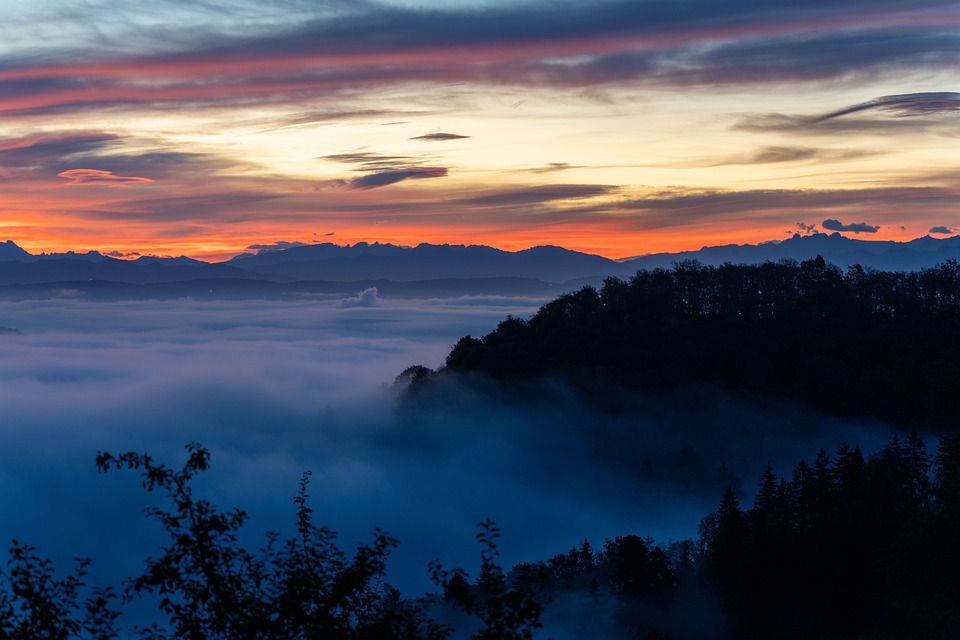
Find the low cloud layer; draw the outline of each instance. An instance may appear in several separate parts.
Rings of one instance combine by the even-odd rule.
[[[313,471],[312,499],[318,521],[338,531],[345,547],[382,526],[402,541],[391,565],[391,581],[412,595],[430,588],[425,564],[435,558],[476,571],[475,523],[490,516],[502,525],[504,563],[543,558],[581,543],[633,532],[666,541],[695,535],[698,519],[715,505],[725,483],[741,479],[748,495],[768,458],[783,472],[822,445],[833,451],[844,440],[859,441],[869,450],[891,434],[887,428],[828,420],[783,405],[748,406],[708,391],[667,397],[628,399],[629,410],[614,414],[594,410],[557,382],[545,382],[529,394],[543,399],[521,407],[507,397],[450,382],[428,401],[399,412],[386,386],[411,363],[437,367],[460,335],[486,333],[508,314],[528,317],[542,301],[517,298],[466,298],[460,301],[380,302],[379,306],[337,306],[335,300],[294,303],[243,302],[99,303],[60,300],[0,304],[0,323],[23,333],[0,336],[0,402],[4,408],[0,457],[0,542],[24,539],[64,564],[75,554],[94,557],[94,580],[132,575],[160,541],[153,523],[142,520],[141,508],[151,500],[131,474],[97,475],[93,462],[97,451],[148,451],[159,461],[180,464],[186,442],[201,442],[213,451],[213,469],[200,480],[199,491],[223,506],[240,506],[251,514],[245,541],[258,546],[266,530],[290,531],[293,521],[293,498],[301,472]],[[370,291],[358,294],[357,301],[373,299]]]
[[[357,296],[340,300],[337,304],[337,308],[372,307],[376,307],[381,306],[381,302],[378,296],[378,289],[374,286],[357,293]]]

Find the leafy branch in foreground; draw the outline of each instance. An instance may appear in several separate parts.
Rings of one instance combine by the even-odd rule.
[[[499,530],[490,520],[480,524],[481,568],[479,579],[462,600],[439,602],[429,595],[412,601],[384,582],[388,557],[397,544],[395,537],[377,529],[370,542],[358,544],[352,556],[339,549],[334,531],[314,524],[308,493],[310,472],[303,474],[294,503],[296,511],[296,534],[285,541],[276,533],[267,533],[265,546],[253,552],[240,544],[239,531],[249,517],[240,509],[222,511],[211,502],[194,495],[192,480],[210,466],[210,451],[196,444],[189,444],[187,460],[179,470],[155,462],[149,454],[100,452],[97,457],[98,471],[127,470],[138,471],[143,489],[163,495],[162,505],[145,508],[146,517],[158,521],[169,539],[158,556],[147,558],[143,573],[126,581],[123,602],[148,597],[156,602],[164,625],[134,626],[130,634],[151,640],[219,640],[251,638],[262,640],[446,640],[454,629],[433,619],[430,611],[452,604],[479,620],[483,629],[472,637],[481,640],[530,640],[539,624],[543,607],[534,589],[511,584],[496,559]],[[0,640],[111,640],[120,636],[116,622],[121,613],[112,607],[117,596],[112,589],[89,589],[84,581],[90,560],[77,558],[74,573],[58,579],[51,561],[38,556],[34,548],[14,541],[5,570],[0,570]],[[446,572],[436,563],[431,566],[437,584],[446,587],[455,577],[464,582],[462,570]]]
[[[511,583],[496,560],[499,555],[496,543],[501,531],[492,520],[488,519],[478,524],[480,530],[476,537],[481,546],[481,565],[479,578],[472,587],[468,584],[464,572],[458,569],[448,571],[443,569],[439,562],[432,563],[430,567],[434,582],[443,589],[448,599],[470,616],[477,616],[483,627],[472,636],[472,640],[531,640],[535,630],[542,626],[541,621],[546,596],[536,584]]]
[[[109,606],[116,596],[110,589],[93,589],[86,601],[81,601],[81,591],[87,586],[84,581],[90,561],[84,558],[76,558],[74,572],[63,579],[56,577],[51,561],[37,555],[34,547],[14,540],[10,548],[5,571],[0,570],[0,640],[58,640],[81,636],[93,640],[109,640],[119,637],[114,624],[120,613]]]
[[[314,525],[308,501],[309,472],[302,477],[297,498],[297,537],[281,544],[277,533],[268,534],[265,547],[254,553],[239,545],[238,534],[248,515],[239,509],[221,513],[210,501],[194,497],[190,480],[209,467],[210,451],[191,443],[186,464],[178,471],[155,463],[149,455],[130,452],[119,455],[100,453],[97,458],[98,470],[125,469],[139,471],[143,488],[164,493],[173,503],[173,508],[148,507],[146,516],[158,520],[171,539],[160,557],[147,559],[145,572],[127,583],[127,597],[154,595],[170,626],[170,632],[156,627],[137,629],[143,637],[206,640],[242,638],[281,639],[411,639],[442,640],[450,630],[432,621],[425,613],[426,601],[410,602],[383,582],[388,556],[397,543],[394,538],[377,529],[370,544],[359,544],[352,558],[338,548],[334,531]]]

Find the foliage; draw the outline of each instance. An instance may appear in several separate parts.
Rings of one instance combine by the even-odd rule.
[[[480,530],[476,537],[481,546],[481,566],[479,575],[474,585],[470,586],[462,570],[445,571],[438,561],[431,565],[434,582],[443,589],[446,599],[469,615],[476,616],[481,624],[481,629],[471,636],[472,640],[531,640],[535,630],[542,626],[540,619],[543,612],[543,596],[537,584],[511,581],[496,560],[499,554],[496,543],[501,530],[489,519],[478,524]]]
[[[147,597],[156,603],[165,623],[131,629],[133,634],[152,640],[207,640],[247,638],[286,640],[445,640],[454,629],[433,619],[432,610],[444,606],[429,595],[412,601],[384,582],[388,557],[398,541],[377,529],[369,543],[360,543],[351,556],[337,546],[335,532],[313,523],[313,511],[309,504],[309,471],[302,476],[296,498],[296,535],[282,542],[276,533],[268,533],[265,546],[253,552],[240,544],[239,533],[248,516],[239,509],[222,511],[209,501],[195,496],[192,484],[197,475],[210,467],[210,451],[191,443],[185,464],[178,470],[157,463],[147,453],[97,454],[98,470],[136,470],[145,491],[162,493],[164,506],[146,507],[146,516],[158,522],[169,538],[158,557],[147,558],[143,572],[125,583],[124,601]],[[108,640],[119,637],[113,589],[87,589],[84,580],[90,560],[78,559],[74,573],[59,579],[50,560],[39,557],[33,547],[13,542],[6,570],[0,572],[0,640]],[[480,524],[481,572],[475,586],[465,585],[457,604],[484,626],[476,638],[486,640],[531,639],[542,614],[541,592],[530,587],[511,585],[496,559],[499,530],[490,520]],[[434,577],[448,594],[464,579],[462,570],[447,572],[434,562]],[[81,601],[82,592],[90,591],[88,599]]]
[[[148,507],[147,516],[158,521],[170,538],[160,557],[148,559],[144,573],[127,583],[128,596],[154,595],[169,623],[169,630],[154,628],[138,630],[146,637],[203,640],[243,638],[309,639],[444,638],[448,631],[425,616],[423,602],[409,602],[383,583],[387,559],[397,540],[377,529],[370,543],[360,544],[351,558],[336,546],[334,531],[314,525],[308,501],[309,474],[304,474],[295,500],[297,536],[281,544],[276,534],[269,534],[265,548],[253,553],[240,545],[237,534],[248,516],[239,509],[221,513],[210,501],[194,497],[190,480],[209,467],[210,453],[196,444],[188,446],[189,457],[180,471],[155,463],[149,455],[130,452],[116,456],[104,452],[97,456],[99,470],[124,469],[139,471],[143,488],[164,493],[173,508]]]
[[[953,437],[944,438],[931,485],[929,460],[924,441],[914,432],[905,441],[896,436],[881,450],[865,461],[858,447],[841,446],[833,460],[821,449],[813,466],[801,460],[790,478],[778,479],[769,467],[764,473],[753,507],[744,512],[729,491],[701,526],[702,573],[724,597],[737,637],[942,637],[960,621],[960,585],[955,577],[960,569],[960,557],[955,548],[958,522],[949,520],[947,502],[932,499],[949,490],[942,484],[951,473],[943,465]]]
[[[119,637],[114,624],[119,613],[111,607],[115,594],[109,589],[93,589],[85,600],[81,601],[81,592],[86,591],[85,579],[90,560],[77,558],[73,573],[58,579],[50,560],[38,556],[34,547],[14,540],[10,549],[5,571],[0,571],[0,640],[66,640],[70,638],[88,638],[92,640],[108,640]]]
[[[145,598],[156,603],[165,623],[131,630],[142,638],[188,640],[238,638],[277,639],[444,640],[454,629],[434,619],[452,607],[473,618],[473,640],[532,640],[551,611],[548,602],[581,602],[590,621],[578,637],[588,637],[601,628],[624,637],[649,638],[721,636],[744,638],[949,637],[960,623],[960,553],[957,548],[960,447],[956,433],[943,435],[933,456],[916,432],[906,438],[896,437],[867,459],[857,446],[842,445],[833,456],[820,449],[812,464],[801,460],[790,474],[780,478],[769,465],[763,472],[751,508],[744,508],[732,487],[725,492],[716,511],[703,519],[698,540],[677,541],[664,549],[637,535],[618,536],[595,550],[588,542],[544,561],[520,564],[507,571],[498,563],[499,528],[490,520],[480,523],[481,567],[473,582],[461,569],[446,570],[436,561],[429,568],[443,595],[410,601],[383,581],[394,538],[378,530],[350,555],[338,548],[334,532],[314,524],[309,499],[309,473],[303,475],[295,500],[296,534],[286,541],[270,533],[263,548],[253,552],[241,546],[238,534],[247,517],[241,510],[223,511],[192,493],[195,476],[209,468],[210,452],[190,444],[186,463],[179,471],[157,463],[147,454],[98,455],[100,470],[136,470],[146,491],[161,493],[165,507],[151,506],[145,511],[170,537],[158,556],[147,560],[143,573],[126,582],[124,599]],[[0,640],[110,640],[121,636],[114,590],[89,588],[85,582],[89,560],[77,560],[73,573],[58,578],[51,562],[40,557],[32,547],[14,541],[0,579]],[[720,607],[714,621],[702,622],[713,606]]]
[[[599,291],[588,286],[547,303],[530,320],[508,318],[483,338],[463,337],[447,356],[444,372],[479,372],[514,383],[519,379],[559,375],[588,391],[587,397],[605,398],[611,385],[652,393],[701,380],[735,393],[772,394],[840,415],[878,418],[904,425],[951,425],[960,409],[956,380],[960,379],[960,266],[953,260],[919,272],[882,272],[853,265],[845,274],[819,257],[810,260],[744,265],[705,266],[693,261],[678,262],[672,270],[640,271],[627,281],[608,277]]]

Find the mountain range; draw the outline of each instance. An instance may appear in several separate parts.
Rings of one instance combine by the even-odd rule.
[[[820,255],[843,270],[854,264],[885,270],[911,271],[960,257],[960,236],[938,239],[927,236],[907,242],[857,240],[834,234],[795,235],[787,240],[755,244],[712,246],[695,251],[651,254],[619,261],[554,246],[540,246],[514,252],[483,246],[421,244],[415,247],[363,242],[352,245],[318,244],[241,254],[227,261],[212,263],[185,257],[140,257],[134,260],[121,260],[93,251],[31,254],[10,240],[0,243],[0,298],[17,299],[84,295],[96,299],[203,297],[216,298],[278,298],[317,295],[341,296],[375,286],[386,297],[450,297],[464,295],[527,295],[552,296],[589,284],[598,284],[607,276],[628,277],[641,269],[668,268],[675,262],[694,259],[704,264],[754,264],[785,259],[803,260]]]

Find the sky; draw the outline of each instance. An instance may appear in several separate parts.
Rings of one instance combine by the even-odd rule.
[[[615,258],[713,245],[784,239],[797,232],[835,231],[861,238],[901,240],[960,232],[957,140],[960,121],[960,2],[939,0],[770,0],[426,1],[326,0],[133,1],[129,0],[1,0],[0,47],[0,234],[32,252],[73,250],[226,259],[253,246],[285,242],[485,244],[511,250],[550,243]]]

